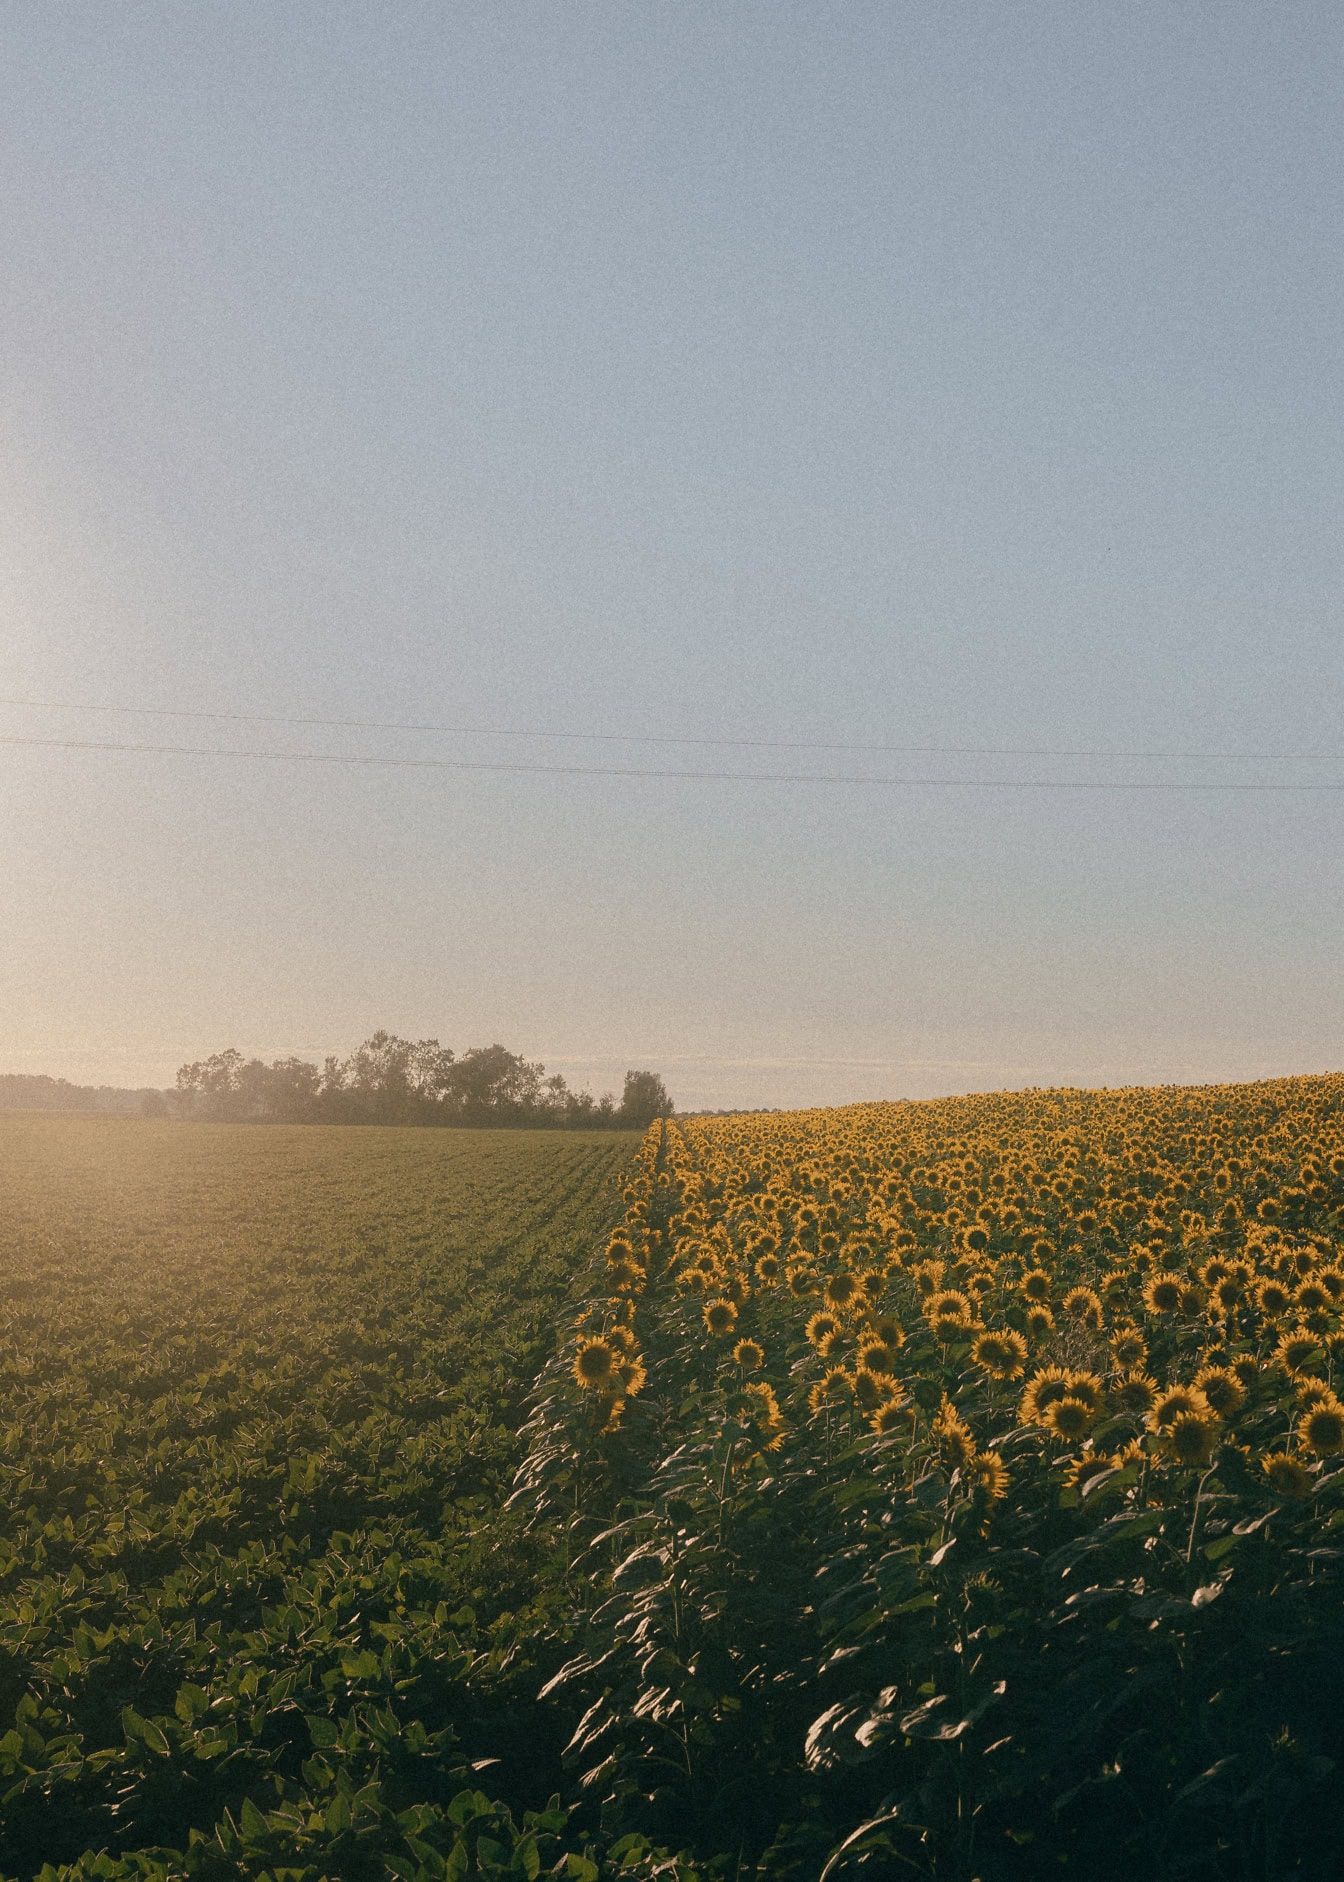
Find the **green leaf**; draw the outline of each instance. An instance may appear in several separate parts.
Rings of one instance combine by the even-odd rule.
[[[268,1838],[269,1832],[265,1817],[250,1798],[244,1798],[239,1815],[239,1827],[244,1835],[254,1840]]]

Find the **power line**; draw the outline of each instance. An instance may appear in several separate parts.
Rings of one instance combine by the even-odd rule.
[[[451,736],[526,739],[552,741],[747,749],[881,753],[893,755],[991,756],[1096,759],[1250,762],[1293,762],[1337,759],[1340,753],[1300,753],[1100,750],[1081,748],[955,747],[930,745],[690,736],[686,735],[539,730],[272,714],[260,714],[93,703],[54,702],[0,697],[0,706],[39,710],[83,712],[236,723],[423,733]]]
[[[335,766],[666,780],[1006,790],[1245,793],[1344,793],[1344,782],[1290,783],[1242,783],[1159,780],[1120,781],[1036,779],[917,778],[867,774],[751,773],[724,771],[541,764],[516,761],[489,761],[230,748],[31,737],[0,734],[0,744],[17,747],[278,761]]]

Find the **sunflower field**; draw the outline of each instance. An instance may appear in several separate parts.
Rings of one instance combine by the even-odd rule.
[[[1192,1089],[1059,1090],[656,1124],[631,1167],[603,1263],[535,1393],[513,1505],[550,1544],[554,1623],[568,1649],[543,1696],[575,1723],[564,1755],[573,1797],[607,1838],[644,1836],[714,1875],[781,1879],[918,1876],[1024,1882],[1062,1872],[1101,1878],[1334,1878],[1344,1868],[1344,1152],[1344,1077]]]

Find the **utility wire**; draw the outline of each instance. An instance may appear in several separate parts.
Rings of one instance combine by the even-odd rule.
[[[453,736],[746,749],[882,753],[896,755],[992,756],[1098,759],[1296,762],[1313,759],[1330,760],[1341,756],[1335,753],[1205,752],[973,747],[689,736],[685,735],[555,731],[271,714],[258,714],[106,704],[56,702],[0,697],[0,706],[39,710],[86,712],[237,723],[424,733]]]
[[[698,781],[947,788],[978,790],[1023,790],[1148,792],[1325,793],[1344,792],[1344,782],[1300,783],[1242,783],[1153,780],[1126,781],[1029,779],[916,778],[866,774],[772,773],[570,765],[229,748],[32,737],[0,734],[0,744],[16,747],[272,760],[334,766],[420,769],[452,771]]]

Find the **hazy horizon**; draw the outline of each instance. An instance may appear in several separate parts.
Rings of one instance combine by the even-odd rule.
[[[0,1068],[93,1083],[170,1085],[178,1065],[232,1045],[250,1056],[345,1054],[377,1026],[463,1048],[497,1041],[600,1093],[634,1066],[661,1071],[681,1109],[804,1104],[1014,1088],[1257,1078],[1342,1065],[1344,366],[1339,351],[1344,20],[1334,7],[1026,8],[482,6],[50,6],[18,0],[0,18],[0,863]],[[897,779],[853,783],[591,775],[601,770]]]

